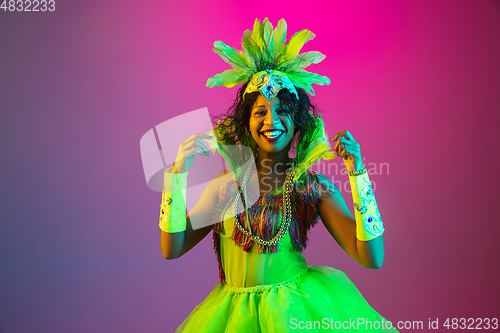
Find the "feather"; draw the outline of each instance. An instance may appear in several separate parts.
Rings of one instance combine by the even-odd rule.
[[[250,30],[246,30],[242,39],[241,43],[244,56],[247,60],[247,61],[250,65],[249,68],[253,68],[252,69],[256,67],[256,57],[258,54],[258,47],[253,40],[251,36],[252,36],[252,31]]]
[[[265,18],[262,24],[262,34],[264,41],[264,46],[270,51],[271,45],[270,41],[271,39],[271,35],[273,32],[273,27],[272,25],[267,18]],[[268,52],[268,56],[272,55],[272,53]],[[267,60],[267,62],[271,60],[269,56]]]
[[[240,69],[244,69],[250,65],[243,54],[243,52],[227,45],[221,41],[214,42],[214,47],[213,51],[221,56],[222,59],[230,64],[235,68]]]
[[[280,56],[283,51],[286,40],[287,27],[285,19],[281,19],[272,34],[271,38],[272,52],[271,54],[273,58],[276,58]]]
[[[260,50],[264,44],[264,41],[261,33],[262,27],[259,20],[257,18],[254,23],[253,31],[251,37]]]
[[[330,84],[330,80],[328,77],[320,75],[316,73],[309,72],[301,69],[297,69],[297,70],[290,71],[287,75],[292,81],[292,77],[295,83],[295,80],[302,83],[312,83],[320,85],[328,85]]]
[[[310,51],[308,52],[302,53],[291,59],[286,63],[284,64],[287,68],[292,69],[296,69],[305,68],[312,64],[317,64],[326,58],[326,56],[321,53],[317,51]]]
[[[254,35],[250,33],[247,32],[243,37],[242,42],[242,47],[247,56],[253,58],[255,62],[256,61],[260,58],[261,48],[258,44]]]
[[[298,54],[305,43],[315,38],[315,34],[308,30],[302,30],[302,31],[295,33],[289,41],[285,48],[283,60],[288,61],[293,58]]]
[[[229,143],[224,141],[223,138],[226,133],[231,131],[229,124],[229,119],[225,118],[223,121],[219,121],[217,125],[213,128],[213,132],[216,138],[218,150],[219,152],[226,162],[227,165],[231,171],[233,171],[234,175],[237,175],[237,167],[236,169],[237,162],[231,157],[232,151],[227,147],[233,147]]]
[[[248,80],[249,76],[245,70],[235,69],[230,69],[225,71],[207,79],[206,87],[210,87],[221,86],[232,87],[245,82]]]
[[[327,135],[324,130],[323,121],[320,114],[318,117],[312,119],[309,124],[304,125],[306,129],[301,139],[297,148],[297,161],[302,162],[298,166],[294,175],[294,182],[315,162],[322,158],[328,160],[335,158],[334,152],[330,151],[331,147],[329,143]]]

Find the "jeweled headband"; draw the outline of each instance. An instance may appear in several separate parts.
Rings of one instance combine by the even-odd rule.
[[[297,92],[293,84],[284,73],[277,71],[268,70],[266,71],[262,71],[253,75],[246,88],[244,95],[248,93],[259,91],[268,101],[268,102],[272,100],[282,88],[285,88],[295,95],[298,100],[299,98]]]
[[[274,30],[272,25],[266,17],[262,23],[256,18],[253,31],[245,30],[242,42],[242,51],[233,48],[220,41],[214,42],[214,52],[218,53],[223,59],[234,67],[207,79],[206,87],[222,86],[231,87],[247,82],[251,78],[244,94],[259,91],[269,101],[276,96],[281,89],[286,88],[298,98],[296,87],[305,89],[311,95],[315,95],[311,84],[326,85],[330,84],[329,78],[321,75],[303,70],[310,65],[320,63],[326,56],[317,51],[311,51],[299,54],[300,50],[307,41],[314,39],[315,34],[307,30],[302,30],[294,34],[286,44],[287,24],[282,18]]]

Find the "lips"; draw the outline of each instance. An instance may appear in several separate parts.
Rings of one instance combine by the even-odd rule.
[[[266,140],[270,142],[276,141],[280,139],[283,136],[284,130],[276,129],[268,129],[270,130],[265,130],[260,132],[264,138]]]

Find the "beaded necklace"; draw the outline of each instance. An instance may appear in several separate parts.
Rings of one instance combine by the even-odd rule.
[[[238,208],[239,206],[239,199],[237,195],[234,202],[234,209],[235,223],[239,230],[256,242],[266,246],[271,246],[276,244],[283,239],[290,226],[292,212],[291,209],[291,189],[294,172],[294,165],[287,170],[287,173],[283,187],[282,201],[283,213],[283,218],[278,231],[274,237],[270,240],[264,240],[252,233],[250,221],[248,217],[248,208],[245,203],[245,211],[250,231],[247,231],[241,224],[239,220]],[[246,186],[250,173],[251,167],[249,167],[245,174],[243,185],[243,189],[246,195]],[[244,202],[244,194],[241,188],[239,188],[239,192],[242,202]]]

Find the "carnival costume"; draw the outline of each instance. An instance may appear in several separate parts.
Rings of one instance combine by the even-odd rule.
[[[298,331],[317,332],[331,330],[354,332],[397,332],[366,301],[355,286],[343,272],[327,266],[308,266],[302,252],[308,243],[308,231],[318,222],[320,199],[325,196],[331,196],[339,190],[328,178],[308,168],[322,158],[327,160],[334,159],[320,115],[312,120],[297,146],[297,156],[289,169],[283,186],[268,194],[255,193],[246,186],[252,166],[239,167],[223,142],[219,142],[219,149],[235,178],[219,190],[219,203],[214,212],[219,218],[213,230],[213,242],[218,261],[221,281],[201,304],[197,306],[178,328],[176,332],[291,332]],[[296,33],[286,45],[286,23],[282,18],[275,30],[266,18],[262,24],[256,19],[253,31],[246,30],[242,41],[243,53],[220,42],[214,42],[214,50],[225,60],[233,65],[232,69],[208,79],[207,86],[224,85],[230,87],[249,81],[245,93],[259,91],[270,101],[282,89],[287,89],[298,98],[295,86],[314,94],[310,83],[329,84],[328,78],[302,70],[312,63],[318,63],[326,57],[315,51],[299,54],[301,46],[316,35],[306,29]],[[381,236],[384,230],[366,170],[349,174],[353,195],[358,239],[366,241]],[[186,230],[185,205],[185,190],[187,173],[175,174],[167,169],[160,213],[160,228],[166,232],[179,232]],[[224,123],[219,123],[214,132],[218,139],[226,129]],[[250,137],[239,138],[242,145],[253,145]],[[249,207],[245,206],[247,202],[256,203]]]

